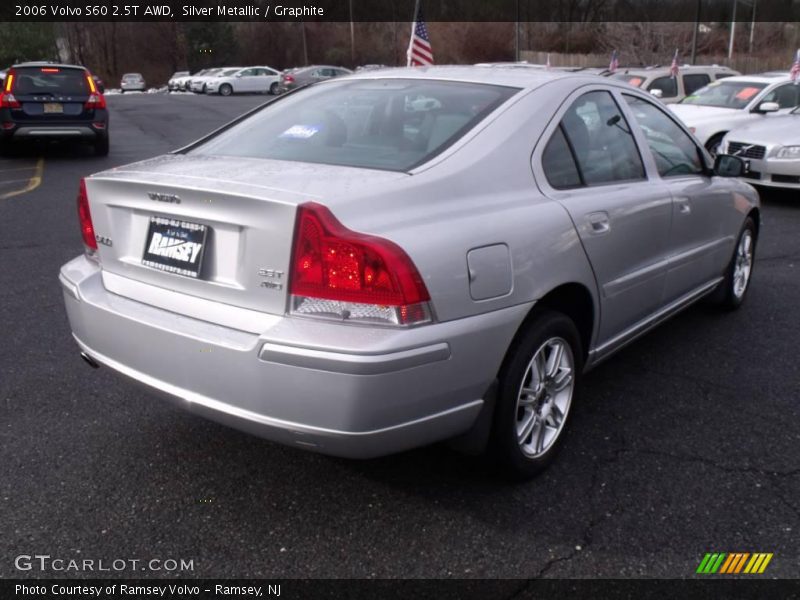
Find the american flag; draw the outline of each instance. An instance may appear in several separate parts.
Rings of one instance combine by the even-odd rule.
[[[795,82],[796,84],[800,83],[800,49],[798,49],[796,53],[795,59],[793,64],[791,68],[790,74],[791,80]]]
[[[614,74],[619,67],[619,62],[618,57],[617,50],[613,50],[609,66],[609,72]]]
[[[675,53],[672,60],[670,71],[672,79],[676,78],[679,72],[678,57],[679,56],[678,49],[676,49]]]
[[[434,64],[434,58],[428,32],[427,26],[423,18],[421,5],[418,8],[412,28],[412,33],[407,55],[407,66],[426,66]]]

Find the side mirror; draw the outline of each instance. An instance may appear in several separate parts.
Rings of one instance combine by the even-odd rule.
[[[714,174],[723,177],[740,177],[746,174],[749,170],[749,166],[747,162],[737,156],[722,154],[716,156],[714,164]]]
[[[650,94],[659,99],[663,98],[663,91],[660,89],[652,89],[651,91],[650,89]]]
[[[763,102],[757,107],[757,112],[762,113],[771,113],[780,110],[780,105],[776,102]]]
[[[235,76],[237,78],[239,78],[243,76],[242,73],[236,73]]]

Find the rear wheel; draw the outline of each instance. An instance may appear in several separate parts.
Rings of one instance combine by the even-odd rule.
[[[490,443],[490,452],[498,465],[511,479],[522,480],[531,478],[548,466],[561,446],[571,407],[578,391],[583,365],[583,358],[580,337],[574,323],[563,314],[548,310],[536,315],[520,333],[511,348],[500,373],[497,405]]]
[[[272,83],[269,89],[269,93],[272,95],[278,95],[279,91],[279,86],[277,82],[273,82],[275,83]]]
[[[224,84],[220,86],[219,91],[220,95],[224,96],[228,96],[232,95],[233,92],[232,87],[230,84]]]
[[[726,270],[724,278],[717,289],[710,297],[711,302],[727,310],[734,310],[740,307],[743,302],[750,283],[755,258],[756,232],[755,224],[752,218],[748,217],[745,221],[737,241],[733,257]]]

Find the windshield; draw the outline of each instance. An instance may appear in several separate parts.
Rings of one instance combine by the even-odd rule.
[[[80,69],[53,67],[24,67],[14,69],[15,77],[13,90],[16,95],[40,95],[47,94],[70,95],[88,95],[89,91],[86,72]]]
[[[766,83],[746,81],[731,81],[727,79],[713,82],[683,99],[680,103],[736,109],[742,109],[750,103],[755,97],[760,92],[766,87]]]
[[[286,97],[192,150],[191,154],[240,156],[401,171],[406,171],[436,155],[461,137],[492,111],[519,90],[515,88],[471,83],[418,80],[383,79],[343,81],[315,86]]]
[[[622,73],[618,73],[611,76],[613,79],[622,80],[635,87],[640,87],[646,78],[636,75],[626,74]]]

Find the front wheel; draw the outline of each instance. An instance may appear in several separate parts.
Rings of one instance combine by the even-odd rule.
[[[522,330],[513,344],[500,373],[497,405],[490,443],[490,452],[503,473],[516,480],[526,480],[536,475],[549,465],[561,445],[573,402],[578,392],[583,364],[582,347],[579,334],[573,322],[562,313],[546,310],[536,315]]]
[[[716,157],[719,152],[720,146],[723,139],[726,133],[718,133],[713,136],[706,142],[705,146],[706,150],[710,153],[712,157]]]
[[[219,87],[219,91],[220,95],[225,96],[229,96],[233,94],[232,86],[228,84],[224,84]]]

